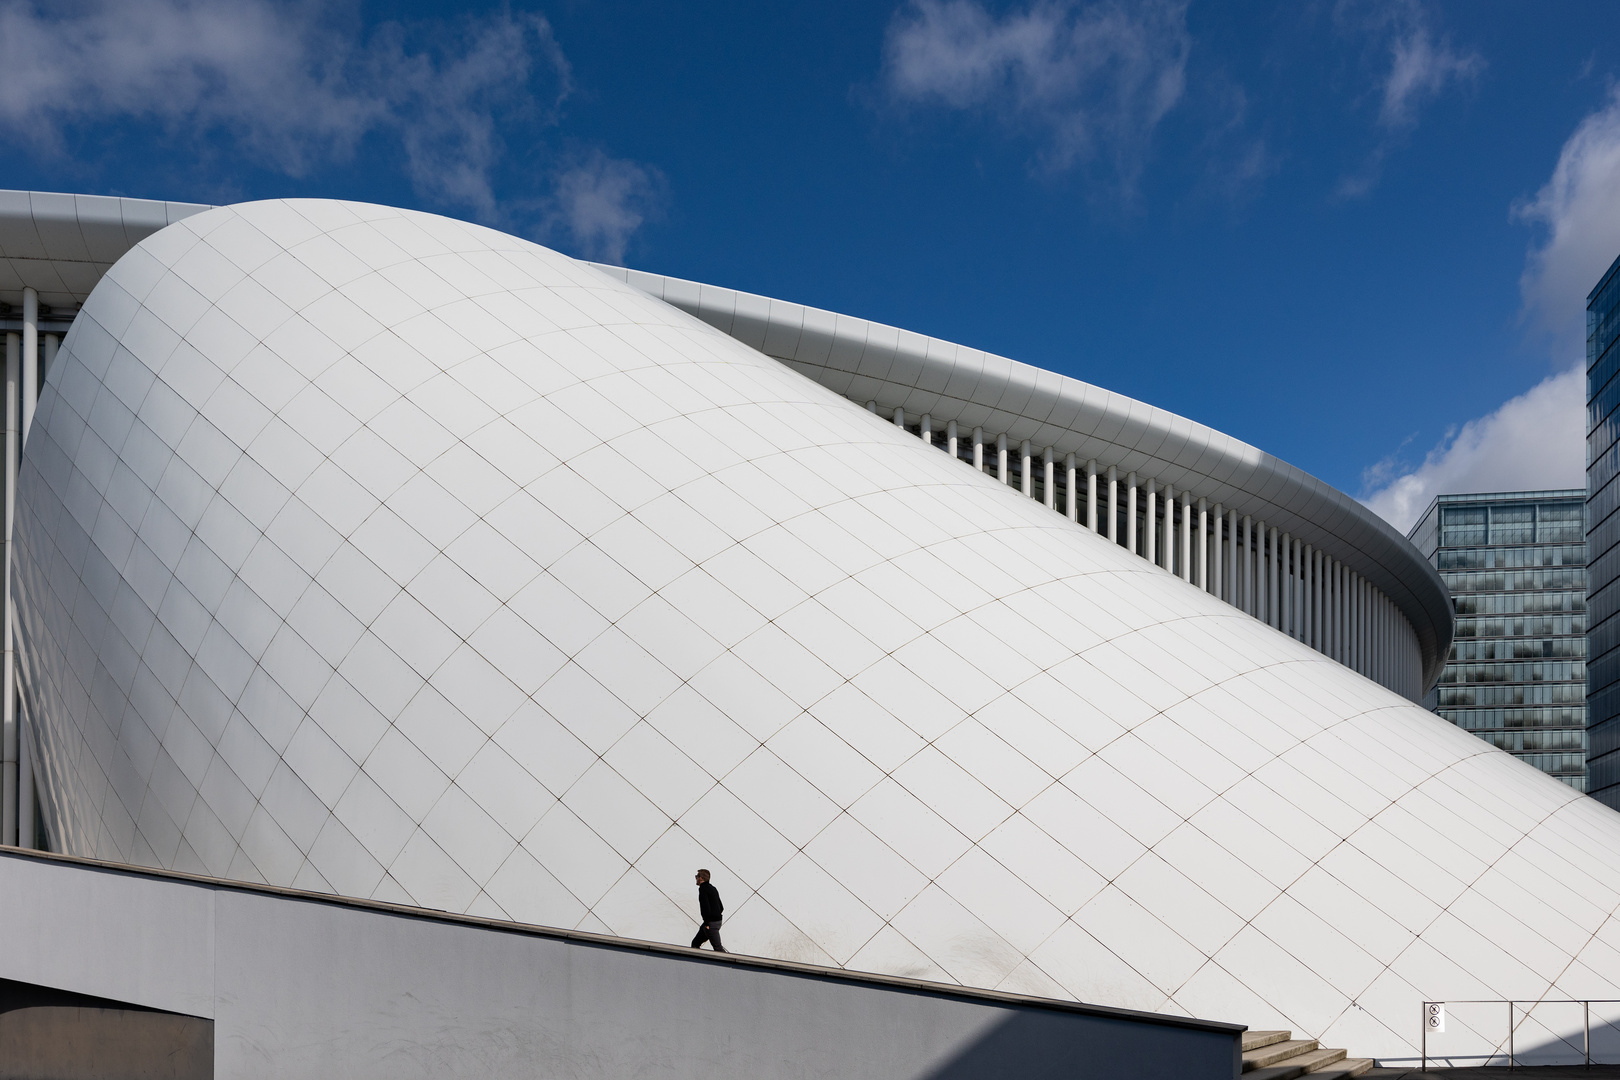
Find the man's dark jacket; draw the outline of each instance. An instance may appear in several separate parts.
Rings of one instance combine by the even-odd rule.
[[[705,882],[698,887],[701,918],[704,923],[721,921],[723,908],[717,889],[711,883]]]

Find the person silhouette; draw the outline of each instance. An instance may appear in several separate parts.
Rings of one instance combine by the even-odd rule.
[[[710,882],[711,875],[707,869],[699,869],[695,876],[698,888],[701,924],[691,944],[692,948],[697,949],[707,940],[715,952],[723,953],[727,951],[722,945],[720,935],[723,907],[718,891]]]

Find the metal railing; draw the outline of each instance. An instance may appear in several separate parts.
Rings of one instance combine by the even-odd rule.
[[[1583,1009],[1583,1053],[1586,1068],[1591,1068],[1591,1005],[1620,1005],[1620,999],[1467,999],[1448,1001],[1426,1001],[1422,1003],[1421,1032],[1421,1071],[1426,1071],[1428,1059],[1427,1045],[1430,1029],[1444,1031],[1445,1008],[1449,1005],[1506,1005],[1508,1018],[1508,1068],[1516,1068],[1515,1029],[1514,1009],[1518,1005],[1528,1005],[1532,1008],[1548,1005],[1581,1005]],[[1521,1010],[1520,1021],[1529,1017],[1529,1010]]]

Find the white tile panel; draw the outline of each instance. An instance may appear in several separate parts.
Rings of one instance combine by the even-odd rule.
[[[1353,1054],[1409,1054],[1418,999],[1567,994],[1609,978],[1620,877],[1587,853],[1620,850],[1620,818],[995,482],[708,326],[523,240],[403,211],[288,201],[216,210],[155,234],[93,292],[51,371],[23,462],[15,568],[23,648],[54,837],[80,853],[634,936],[684,941],[696,916],[690,873],[706,864],[727,900],[726,942],[742,951],[1103,1002],[1354,1036]],[[1503,939],[1503,911],[1530,912],[1534,937]]]

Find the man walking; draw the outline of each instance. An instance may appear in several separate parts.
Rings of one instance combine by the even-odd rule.
[[[706,869],[699,869],[696,874],[700,912],[702,922],[691,944],[691,948],[699,948],[704,941],[709,941],[714,952],[726,952],[721,942],[720,933],[723,907],[717,890],[710,882],[710,872]]]

